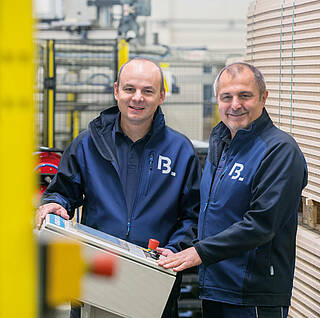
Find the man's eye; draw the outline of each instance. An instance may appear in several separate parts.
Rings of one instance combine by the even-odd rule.
[[[148,95],[153,94],[153,90],[148,89],[144,91],[146,95],[147,94]]]
[[[238,97],[242,99],[247,99],[251,97],[251,95],[249,94],[242,94]]]
[[[130,92],[134,91],[134,89],[129,87],[128,87],[123,89],[125,90],[123,91]]]
[[[225,102],[228,101],[229,101],[233,98],[230,96],[222,96],[220,99]]]

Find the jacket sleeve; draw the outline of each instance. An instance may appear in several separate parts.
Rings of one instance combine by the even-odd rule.
[[[235,223],[225,230],[215,235],[197,242],[194,246],[205,265],[209,265],[225,259],[237,256],[247,251],[267,243],[273,239],[276,234],[286,223],[291,217],[295,217],[302,190],[307,182],[307,173],[306,164],[302,154],[296,147],[289,143],[282,143],[269,152],[261,163],[254,177],[251,189],[251,199],[249,203],[249,209],[245,212],[242,220]]]
[[[71,219],[73,217],[75,209],[83,204],[83,189],[81,181],[81,168],[80,170],[81,155],[79,138],[73,141],[65,150],[60,161],[57,173],[45,191],[41,199],[41,204],[52,203],[57,203],[64,207],[68,212]]]
[[[195,153],[191,156],[186,172],[185,181],[182,192],[179,199],[179,218],[176,227],[176,229],[171,236],[168,243],[165,247],[175,252],[177,252],[192,246],[192,242],[197,236],[197,226],[200,204],[200,190],[201,168],[200,162]]]

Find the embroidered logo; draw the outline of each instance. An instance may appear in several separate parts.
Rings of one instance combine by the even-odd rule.
[[[169,174],[169,172],[172,176],[176,176],[176,172],[171,171],[171,159],[168,157],[164,157],[166,156],[159,155],[157,169],[162,171],[161,172],[164,174]]]
[[[235,163],[232,168],[229,174],[230,177],[231,175],[231,179],[242,181],[244,180],[244,178],[240,176],[241,171],[244,169],[244,165],[239,163]]]

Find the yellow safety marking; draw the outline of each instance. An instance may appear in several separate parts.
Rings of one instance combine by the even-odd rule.
[[[212,117],[212,126],[214,127],[221,121],[218,105],[216,104],[211,106],[213,107]]]
[[[160,64],[159,64],[162,69],[169,68],[170,67],[170,63],[161,62]]]
[[[169,88],[167,82],[166,77],[164,77],[164,83],[165,91],[168,92],[169,92]]]
[[[18,0],[0,0],[0,153],[0,197],[1,207],[3,211],[0,224],[0,317],[11,318],[21,317],[28,318],[36,318],[37,310],[36,282],[37,278],[36,246],[34,241],[33,226],[34,214],[33,199],[35,192],[35,177],[33,173],[35,162],[32,154],[35,149],[35,135],[33,90],[34,84],[34,51],[32,37],[34,33],[32,15],[32,1]]]
[[[118,43],[118,71],[120,70],[121,66],[127,62],[128,62],[129,58],[129,44],[125,39],[121,39]]]
[[[74,101],[75,101],[75,93],[68,93],[67,96],[67,100],[71,102]]]
[[[79,134],[79,111],[74,111],[73,114],[73,139],[77,137]]]
[[[67,126],[70,130],[71,129],[71,125],[72,115],[71,117],[72,113],[69,111],[67,114]]]
[[[52,89],[48,89],[48,131],[48,147],[51,148],[54,146],[54,92]]]
[[[55,41],[51,40],[49,42],[49,74],[48,74],[50,78],[54,77],[54,42]]]
[[[168,94],[170,92],[168,84],[166,77],[166,72],[162,72],[164,73],[164,84],[165,90]],[[170,65],[170,63],[162,62],[158,65],[164,70],[169,69]]]

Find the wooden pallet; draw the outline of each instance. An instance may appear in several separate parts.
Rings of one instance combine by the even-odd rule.
[[[320,231],[320,203],[317,202],[309,198],[302,197],[302,223],[307,225],[312,228]]]

